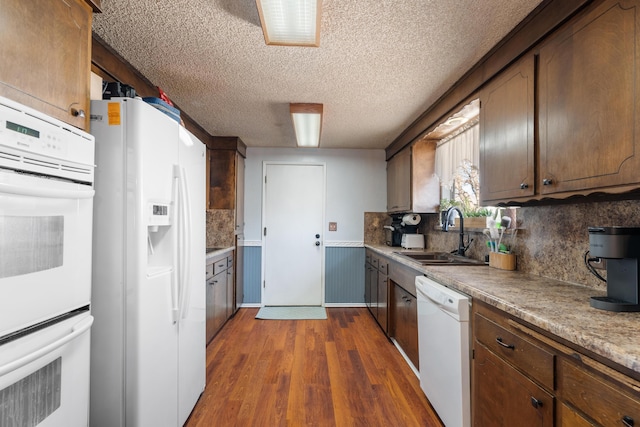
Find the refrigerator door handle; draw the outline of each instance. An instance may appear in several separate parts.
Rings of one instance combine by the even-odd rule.
[[[181,235],[180,242],[180,251],[181,255],[180,274],[181,279],[180,290],[180,318],[185,319],[188,315],[191,290],[190,280],[191,242],[191,217],[190,198],[185,170],[182,166],[179,170],[180,182],[180,200],[181,212],[180,231]]]
[[[172,233],[175,244],[173,246],[173,262],[171,286],[171,314],[173,324],[177,323],[179,316],[179,279],[180,256],[179,241],[180,237],[178,217],[180,217],[179,211],[180,177],[179,165],[173,165],[173,216]]]

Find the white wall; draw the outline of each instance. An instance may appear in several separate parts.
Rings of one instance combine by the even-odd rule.
[[[325,244],[330,246],[332,242],[353,242],[362,243],[364,239],[364,212],[386,212],[386,166],[384,150],[328,149],[267,148],[247,148],[245,176],[245,241],[260,241],[262,226],[262,192],[263,162],[324,163],[326,168]],[[337,232],[328,232],[328,222],[337,222]]]

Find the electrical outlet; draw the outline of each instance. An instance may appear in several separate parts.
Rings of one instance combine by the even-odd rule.
[[[337,231],[337,222],[329,222],[329,231]]]

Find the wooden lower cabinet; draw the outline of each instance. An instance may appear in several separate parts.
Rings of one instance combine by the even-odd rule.
[[[379,324],[386,333],[388,333],[388,277],[386,274],[382,274],[382,272],[378,272],[377,289],[377,313],[376,318]]]
[[[377,300],[378,272],[377,268],[371,262],[367,262],[365,266],[365,301],[366,305],[373,316],[377,319]]]
[[[553,396],[505,362],[490,352],[482,344],[475,347],[473,394],[473,418],[475,427],[518,426],[524,427],[533,426],[553,426],[554,402]]]
[[[557,375],[557,383],[558,395],[570,405],[580,411],[600,425],[605,426],[616,426],[635,425],[640,425],[640,392],[630,393],[621,384],[617,384],[613,378],[608,378],[595,371],[582,366],[580,362],[567,359],[561,359],[558,364]],[[627,378],[621,378],[623,382]]]
[[[395,339],[416,368],[419,368],[418,343],[417,306],[417,298],[401,287],[393,282],[390,282],[392,287],[393,330],[389,332]]]
[[[476,300],[473,305],[472,409],[474,426],[560,426],[564,427],[609,426],[627,426],[640,425],[640,381],[591,358],[580,347],[569,348],[552,335],[535,331],[522,321]]]
[[[234,295],[233,290],[234,282],[233,271],[234,255],[226,253],[207,260],[206,304],[206,343],[208,344],[225,323],[234,313]]]

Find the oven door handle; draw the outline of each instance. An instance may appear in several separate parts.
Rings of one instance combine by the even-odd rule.
[[[4,365],[0,366],[0,377],[5,375],[39,359],[71,341],[89,330],[94,320],[93,316],[89,316],[81,321],[74,325],[70,333],[59,339],[42,347],[35,351],[30,353],[25,356],[10,362]]]
[[[11,194],[34,197],[54,198],[63,199],[86,199],[94,197],[95,192],[93,189],[81,190],[48,189],[43,186],[31,187],[10,184],[8,183],[0,183],[0,193],[4,193]]]

